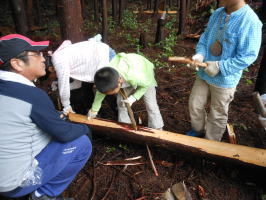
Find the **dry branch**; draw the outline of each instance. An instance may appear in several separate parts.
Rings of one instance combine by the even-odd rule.
[[[177,57],[170,57],[169,56],[168,61],[181,63],[186,64],[191,64],[196,65],[202,67],[207,67],[207,63],[200,62],[194,61],[192,59],[185,57],[179,57],[175,56]]]
[[[245,146],[234,144],[227,143],[214,141],[201,138],[192,137],[167,131],[159,130],[143,127],[138,126],[138,131],[133,130],[130,124],[121,123],[108,120],[96,119],[88,120],[85,115],[81,115],[70,113],[69,115],[69,119],[74,122],[82,123],[90,125],[93,130],[100,134],[112,137],[121,140],[121,139],[142,144],[158,145],[164,148],[172,150],[180,150],[188,152],[197,153],[197,155],[201,155],[206,157],[219,158],[224,160],[228,160],[236,162],[242,164],[246,164],[263,167],[266,167],[266,150],[262,149]]]

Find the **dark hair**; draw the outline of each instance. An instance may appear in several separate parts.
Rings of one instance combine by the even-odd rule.
[[[28,51],[24,51],[15,57],[13,58],[19,59],[23,61],[23,62],[27,64],[28,62],[28,56],[27,58]],[[10,61],[12,59],[13,59],[12,57],[11,59],[7,61],[1,66],[0,67],[1,70],[8,71],[12,71],[12,67]]]
[[[105,67],[97,71],[94,77],[94,82],[96,86],[97,90],[98,90],[102,93],[105,93],[113,90],[117,88],[118,87],[119,73],[113,68],[109,67]]]

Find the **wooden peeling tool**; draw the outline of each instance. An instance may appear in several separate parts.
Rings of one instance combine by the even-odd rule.
[[[137,130],[137,125],[134,117],[134,113],[133,113],[132,109],[128,103],[125,103],[127,108],[128,112],[132,125],[133,129],[136,130]],[[119,93],[122,97],[124,100],[128,98],[124,90],[123,89],[122,87],[119,92]]]
[[[192,59],[185,57],[180,57],[176,56],[174,57],[170,57],[169,56],[168,61],[181,63],[188,64],[192,64],[196,65],[200,67],[206,67],[208,66],[207,63],[200,62],[194,61]]]

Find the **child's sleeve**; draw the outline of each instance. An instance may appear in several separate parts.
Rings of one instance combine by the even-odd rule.
[[[140,87],[137,87],[136,91],[133,95],[133,97],[137,100],[139,100],[146,92],[148,88],[149,87],[138,86]]]
[[[92,107],[91,109],[96,112],[98,112],[100,110],[102,103],[102,102],[106,95],[102,93],[100,93],[97,89],[96,93],[93,104],[92,103]]]

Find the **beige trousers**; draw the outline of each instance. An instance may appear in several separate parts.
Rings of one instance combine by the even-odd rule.
[[[220,141],[223,135],[226,128],[228,117],[228,111],[230,102],[233,100],[236,88],[222,88],[209,84],[205,81],[197,77],[193,86],[189,99],[189,110],[191,122],[192,129],[199,133],[205,133],[205,138],[212,140]],[[205,107],[210,99],[210,111],[207,116]]]
[[[156,129],[161,129],[164,125],[164,123],[158,106],[156,96],[156,90],[154,86],[153,86],[149,88],[143,96],[148,116],[148,127]],[[121,122],[127,123],[131,123],[131,121],[128,114],[127,108],[123,105],[121,103],[122,97],[119,93],[117,96],[118,114],[118,121]],[[129,97],[135,89],[132,87],[125,87],[127,88],[123,88],[125,92]]]

